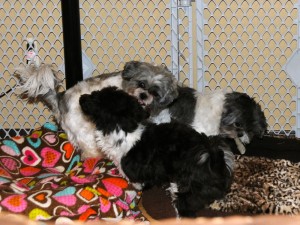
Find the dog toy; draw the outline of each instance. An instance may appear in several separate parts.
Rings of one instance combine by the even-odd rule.
[[[26,50],[25,54],[26,64],[29,65],[33,62],[36,66],[39,66],[40,64],[38,54],[37,41],[36,41],[32,38],[28,38],[26,39],[27,41]]]

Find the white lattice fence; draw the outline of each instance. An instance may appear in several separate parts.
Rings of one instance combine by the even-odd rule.
[[[107,1],[86,0],[80,2],[80,9],[84,75],[89,76],[122,69],[124,63],[130,60],[138,60],[166,64],[180,81],[201,91],[214,90],[220,88],[227,88],[248,93],[260,102],[267,116],[270,132],[277,134],[293,135],[296,131],[300,132],[300,122],[299,89],[287,73],[286,66],[299,47],[299,4],[297,0],[274,0],[264,1],[250,0],[233,1],[197,0],[193,2],[181,0],[134,1]],[[42,1],[22,1],[5,1],[0,3],[0,28],[1,32],[0,49],[1,60],[0,65],[0,92],[4,93],[17,84],[12,74],[16,65],[24,62],[25,38],[31,36],[39,42],[39,56],[45,63],[52,63],[62,70],[64,62],[60,0]],[[30,105],[17,98],[12,91],[0,98],[1,109],[0,122],[1,136],[17,135],[20,128],[32,129],[51,119],[51,114],[48,109],[40,104]]]
[[[229,88],[236,91],[245,92],[254,97],[262,106],[267,117],[270,132],[277,134],[291,135],[295,133],[297,116],[296,110],[297,100],[297,88],[288,75],[284,68],[288,60],[297,49],[299,40],[298,27],[299,16],[298,15],[298,2],[287,0],[280,1],[276,0],[264,1],[249,0],[245,1],[225,1],[205,0],[202,5],[198,2],[197,6],[198,14],[203,13],[203,35],[204,40],[203,45],[204,73],[199,75],[199,80],[204,80],[204,85],[206,90],[213,90],[219,88]],[[198,47],[203,43],[199,40]]]
[[[37,105],[33,104],[28,104],[17,97],[14,92],[17,82],[13,75],[15,67],[22,63],[26,63],[25,57],[26,41],[26,37],[32,37],[38,42],[39,50],[39,57],[46,63],[53,63],[59,66],[64,63],[60,5],[60,0],[44,1],[33,0],[31,1],[21,0],[19,1],[1,1],[0,6],[0,28],[1,32],[0,47],[0,54],[1,58],[0,63],[0,93],[6,93],[2,98],[0,98],[1,111],[0,118],[0,124],[1,136],[12,136],[20,134],[20,129],[30,129],[39,126],[45,122],[50,120],[51,114],[48,109],[41,104]],[[10,88],[14,90],[6,94]]]

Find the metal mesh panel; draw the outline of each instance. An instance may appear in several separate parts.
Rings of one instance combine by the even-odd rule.
[[[0,28],[2,37],[0,40],[0,54],[1,58],[0,63],[0,94],[12,88],[14,90],[0,98],[1,111],[0,118],[0,128],[4,133],[0,135],[4,137],[10,136],[19,135],[19,129],[32,129],[50,120],[51,114],[48,109],[41,104],[28,104],[24,101],[19,99],[14,92],[17,82],[13,75],[16,66],[23,62],[26,63],[24,56],[26,48],[26,37],[33,37],[38,43],[39,50],[38,54],[41,60],[46,63],[54,63],[59,67],[63,62],[63,48],[60,5],[60,0],[44,1],[33,0],[31,1],[22,0],[20,1],[2,1],[0,4]]]
[[[121,69],[124,63],[131,60],[138,60],[152,62],[159,64],[166,64],[180,81],[188,85],[193,86],[192,39],[192,9],[191,4],[184,5],[180,5],[181,1],[174,0],[166,1],[141,1],[137,0],[131,1],[101,1],[89,0],[81,3],[81,20],[82,46],[86,60],[91,60],[84,64],[95,65],[92,75],[95,75],[116,70]]]
[[[132,60],[138,60],[152,62],[159,64],[163,63],[170,67],[171,63],[171,27],[170,23],[171,19],[170,1],[138,1],[140,0],[126,1],[109,0],[103,1],[88,0],[81,2],[81,19],[82,47],[84,52],[91,61],[95,68],[93,75],[100,74],[104,72],[109,72],[122,69],[123,63]]]
[[[241,1],[198,0],[194,2],[176,0],[142,1],[137,0],[129,1],[107,1],[86,0],[80,2],[82,44],[84,65],[88,75],[96,75],[122,69],[124,63],[130,60],[139,60],[151,62],[158,64],[164,63],[168,66],[180,81],[201,91],[228,87],[233,90],[245,92],[254,97],[260,102],[267,116],[270,131],[279,134],[292,135],[296,129],[297,119],[299,125],[299,92],[297,97],[297,89],[283,67],[299,46],[299,13],[297,0],[283,0],[257,1],[253,0]],[[30,36],[39,42],[39,58],[46,63],[53,63],[59,68],[63,68],[63,49],[61,17],[59,0],[44,1],[19,1],[5,1],[0,4],[0,26],[2,38],[0,42],[0,71],[1,93],[14,87],[16,80],[12,75],[15,66],[24,61],[25,38]],[[0,99],[1,108],[0,121],[0,129],[6,129],[5,137],[13,129],[17,135],[19,128],[31,129],[38,126],[51,119],[51,114],[48,109],[41,104],[35,105],[28,104],[16,97],[13,92],[10,92]]]
[[[297,89],[284,70],[284,66],[289,58],[298,49],[298,10],[296,6],[297,1],[292,1],[286,0],[280,1],[276,0],[264,1],[249,0],[245,1],[219,1],[205,0],[203,7],[199,3],[198,7],[202,7],[204,21],[203,31],[204,37],[204,60],[205,72],[199,76],[204,75],[205,89],[210,90],[229,87],[231,89],[237,91],[245,92],[254,97],[260,103],[263,108],[267,118],[270,131],[276,134],[282,133],[286,135],[294,134],[296,122],[296,107]]]

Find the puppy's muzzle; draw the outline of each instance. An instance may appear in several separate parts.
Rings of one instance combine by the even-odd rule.
[[[139,102],[142,106],[146,106],[151,104],[153,100],[153,95],[152,97],[149,93],[145,92],[140,92],[137,97],[137,98]]]

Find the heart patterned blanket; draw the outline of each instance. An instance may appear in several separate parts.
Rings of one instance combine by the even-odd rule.
[[[67,139],[66,134],[58,129],[58,127],[50,123],[46,123],[44,126],[34,131],[27,136],[17,137],[0,140],[0,211],[21,214],[28,216],[31,220],[55,220],[62,218],[85,221],[90,220],[99,220],[116,221],[126,218],[138,221],[143,221],[146,219],[139,210],[137,204],[141,196],[141,192],[137,191],[127,180],[121,177],[113,163],[105,159],[95,158],[89,158],[84,161],[80,159],[80,155],[73,147]]]

